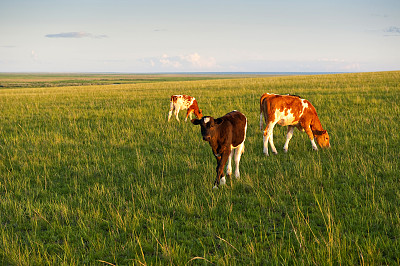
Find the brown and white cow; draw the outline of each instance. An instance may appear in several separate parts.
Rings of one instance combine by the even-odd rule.
[[[168,116],[168,121],[170,120],[173,110],[177,120],[179,121],[178,115],[180,110],[186,110],[187,108],[187,112],[186,116],[185,121],[186,122],[188,117],[189,115],[191,120],[192,116],[193,112],[199,119],[203,117],[202,113],[202,109],[201,111],[198,106],[197,101],[194,97],[187,95],[172,95],[170,101],[170,108]]]
[[[219,184],[224,185],[226,181],[223,168],[227,163],[226,175],[229,177],[232,173],[232,168],[231,163],[233,155],[235,155],[235,165],[236,163],[235,177],[240,179],[239,164],[242,154],[244,151],[244,142],[246,137],[247,123],[247,118],[240,112],[235,110],[219,118],[215,119],[209,116],[206,116],[201,119],[194,119],[190,121],[195,125],[201,125],[201,133],[204,141],[209,142],[217,162],[217,166],[216,170],[217,174],[213,189],[214,188],[218,188]]]
[[[322,148],[330,147],[329,138],[327,131],[323,129],[314,106],[307,100],[295,95],[281,95],[265,93],[260,97],[260,128],[262,131],[263,121],[262,119],[264,115],[266,126],[263,136],[264,153],[268,156],[268,141],[273,153],[278,154],[273,142],[273,129],[276,123],[282,126],[288,126],[286,140],[283,149],[287,153],[289,142],[293,135],[294,128],[296,127],[301,131],[305,131],[311,141],[312,147],[314,150],[318,150],[314,138],[317,140],[318,145]]]

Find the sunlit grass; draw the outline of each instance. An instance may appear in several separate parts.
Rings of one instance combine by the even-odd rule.
[[[400,234],[399,132],[400,72],[373,73],[174,82],[148,84],[10,89],[0,89],[0,260],[2,264],[66,265],[101,264],[233,264],[399,264]],[[249,124],[244,154],[241,163],[241,180],[227,180],[227,186],[217,191],[212,190],[216,164],[208,144],[201,140],[199,129],[188,122],[167,121],[170,95],[183,93],[195,96],[204,114],[219,117],[236,108],[248,116]],[[314,152],[306,135],[296,130],[287,154],[282,151],[286,128],[275,127],[275,141],[279,155],[267,157],[262,154],[262,136],[259,128],[259,97],[265,92],[297,94],[309,100],[316,108],[323,126],[331,136],[331,149]]]

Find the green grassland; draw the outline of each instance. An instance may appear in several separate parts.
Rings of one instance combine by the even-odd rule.
[[[391,265],[400,263],[400,177],[399,160],[400,72],[378,72],[372,73],[201,80],[109,85],[0,89],[0,264],[7,265],[212,265],[309,265]],[[180,123],[173,119],[168,123],[169,96],[173,94],[187,94],[195,96],[204,114],[219,117],[234,109],[245,113],[249,122],[244,152],[241,162],[241,179],[228,179],[225,187],[213,191],[216,163],[208,144],[202,140],[199,127],[184,122],[182,111]],[[330,133],[332,149],[313,151],[306,134],[296,130],[286,155],[283,151],[286,129],[276,125],[274,141],[279,153],[266,157],[262,152],[262,134],[259,128],[259,97],[266,92],[301,95],[315,105],[323,126]]]
[[[79,86],[90,85],[108,85],[127,84],[148,83],[178,81],[209,80],[212,79],[229,79],[243,77],[243,74],[192,74],[188,73],[178,74],[171,73],[159,74],[125,74],[111,73],[107,74],[85,73],[5,73],[0,73],[0,88],[20,88],[43,87]],[[268,75],[246,74],[245,77],[252,76],[266,76]]]

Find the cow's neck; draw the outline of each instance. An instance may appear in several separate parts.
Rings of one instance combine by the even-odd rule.
[[[211,138],[209,142],[209,143],[213,150],[214,154],[217,154],[218,153],[219,143],[218,145],[219,133],[218,126],[215,126],[215,128]]]
[[[323,128],[319,119],[318,116],[315,116],[310,125],[311,129],[313,132],[318,131],[323,131]]]
[[[194,111],[194,115],[195,113],[196,117],[200,117],[200,113],[198,108],[195,108]]]

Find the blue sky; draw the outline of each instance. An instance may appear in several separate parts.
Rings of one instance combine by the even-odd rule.
[[[0,5],[0,72],[186,72],[254,71],[261,72],[323,72],[352,72],[400,70],[400,0],[312,0],[308,1],[282,0],[142,0],[1,0]]]

